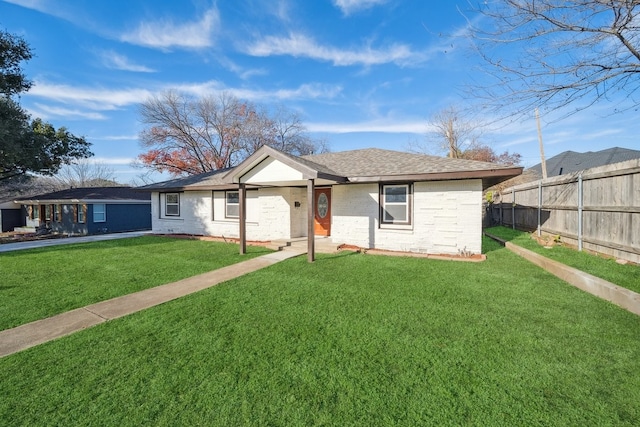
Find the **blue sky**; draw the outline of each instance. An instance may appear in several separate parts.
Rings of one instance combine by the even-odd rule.
[[[283,104],[299,112],[312,136],[326,139],[332,152],[369,147],[406,150],[411,142],[425,141],[429,116],[450,105],[464,105],[474,102],[464,96],[464,85],[484,78],[478,68],[479,60],[472,52],[463,37],[467,22],[459,10],[467,8],[467,1],[335,0],[296,1],[292,0],[217,0],[151,1],[125,0],[95,1],[73,0],[0,0],[0,27],[27,40],[36,55],[24,68],[34,85],[21,99],[21,103],[30,113],[87,138],[98,161],[113,169],[119,182],[129,183],[143,171],[131,168],[130,163],[142,150],[136,137],[141,128],[136,111],[141,100],[170,88],[196,95],[227,91],[244,100],[267,105]],[[613,104],[601,103],[589,109],[561,120],[551,117],[543,119],[542,132],[547,158],[567,150],[592,151],[618,146],[640,150],[640,124],[635,110],[612,115]],[[525,167],[540,162],[534,113],[528,118],[485,134],[485,140],[496,150],[521,153]]]

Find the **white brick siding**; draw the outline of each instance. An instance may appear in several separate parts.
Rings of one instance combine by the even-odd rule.
[[[339,244],[346,243],[363,247],[399,251],[431,253],[436,254],[457,254],[465,250],[475,254],[481,253],[482,188],[481,180],[466,180],[462,181],[424,182],[415,183],[413,189],[412,223],[411,227],[387,225],[379,226],[379,184],[340,185],[333,187],[332,200],[332,241]]]
[[[476,254],[481,253],[482,191],[481,179],[470,180],[431,182],[421,182],[413,184],[412,225],[408,226],[379,225],[379,187],[377,183],[365,184],[333,185],[332,190],[332,215],[331,238],[337,244],[345,243],[367,248],[438,254],[455,254],[466,251]],[[247,240],[264,241],[307,236],[307,211],[306,188],[281,187],[277,188],[265,188],[247,192]],[[153,233],[167,233],[221,236],[235,238],[239,236],[238,220],[225,218],[225,192],[198,191],[180,192],[180,218],[160,218],[160,209],[164,209],[159,193],[153,193],[152,199]],[[301,207],[295,207],[295,202],[299,202]]]

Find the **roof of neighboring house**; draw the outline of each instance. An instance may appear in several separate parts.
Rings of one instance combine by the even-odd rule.
[[[460,159],[455,159],[373,148],[303,156],[299,157],[284,153],[265,146],[238,166],[227,170],[211,172],[139,187],[139,190],[156,191],[236,188],[233,180],[237,178],[239,168],[251,168],[265,156],[273,156],[295,168],[309,172],[314,172],[316,176],[335,180],[335,182],[372,182],[410,180],[418,181],[481,178],[485,187],[522,173],[522,167],[507,166],[491,163]]]
[[[199,188],[208,189],[215,189],[234,188],[234,186],[228,181],[224,179],[225,175],[231,169],[227,168],[218,170],[170,180],[138,187],[138,190],[153,191],[161,191],[182,190],[187,188],[195,190]]]
[[[143,203],[150,202],[151,197],[150,193],[138,191],[137,189],[130,187],[92,187],[88,188],[72,188],[44,194],[31,196],[27,199],[16,200],[15,203],[24,204],[65,203]]]
[[[566,151],[546,160],[547,176],[550,177],[557,176],[605,165],[617,163],[624,161],[640,158],[640,151],[616,147],[611,148],[595,152],[588,152],[582,153],[571,151]],[[536,173],[538,177],[542,177],[542,168],[540,163],[528,169]]]

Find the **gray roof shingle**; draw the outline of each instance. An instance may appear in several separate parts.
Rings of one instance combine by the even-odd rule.
[[[333,153],[326,153],[304,156],[302,158],[324,166],[343,176],[350,177],[409,175],[472,171],[481,171],[512,168],[512,166],[505,166],[491,163],[460,159],[456,159],[373,148],[364,149]]]
[[[145,192],[138,191],[137,189],[130,187],[88,187],[86,188],[72,188],[44,194],[30,196],[25,200],[21,199],[18,201],[36,201],[81,200],[111,200],[115,201],[122,200],[132,201],[138,200],[142,202],[150,201],[150,194]]]
[[[566,151],[559,154],[546,160],[547,176],[550,177],[562,175],[596,167],[617,163],[624,161],[640,158],[640,151],[616,147],[611,148],[595,152],[588,152],[582,153],[571,151]],[[537,173],[537,176],[541,176],[542,172],[541,163],[527,169]]]
[[[365,178],[390,180],[396,177],[418,176],[432,174],[469,173],[469,178],[475,173],[486,178],[486,173],[493,173],[492,177],[488,181],[502,180],[520,173],[521,168],[471,160],[455,159],[374,148],[309,155],[299,157],[284,153],[280,153],[293,161],[324,174],[348,178],[354,181]],[[162,182],[141,187],[138,189],[149,191],[166,191],[204,188],[213,189],[235,188],[234,184],[223,179],[230,169],[226,169]]]

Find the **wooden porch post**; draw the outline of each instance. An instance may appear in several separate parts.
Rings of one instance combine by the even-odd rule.
[[[246,254],[246,191],[244,183],[239,183],[239,232],[240,246],[239,253],[242,255]]]
[[[314,179],[309,179],[307,183],[307,193],[308,215],[308,232],[307,230],[308,238],[308,261],[312,263],[315,259],[315,248],[314,223],[315,211],[314,188]]]

